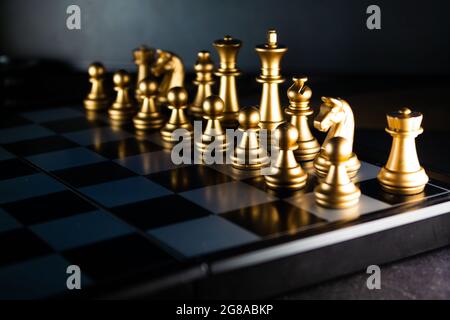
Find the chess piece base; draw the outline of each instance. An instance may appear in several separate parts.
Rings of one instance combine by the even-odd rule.
[[[320,205],[324,207],[335,209],[341,209],[350,208],[356,205],[359,201],[361,191],[351,181],[350,183],[341,185],[339,184],[333,186],[325,182],[323,182],[316,187],[314,191],[316,202]]]
[[[256,156],[262,154],[263,150],[262,149],[246,150],[242,150],[237,150],[237,155],[231,156],[232,166],[237,169],[244,170],[254,170],[262,168],[268,166],[270,163],[270,159],[267,155],[262,157],[258,157]],[[248,161],[242,161],[245,157],[245,152],[254,154],[250,155]]]
[[[329,170],[330,166],[330,161],[326,157],[321,151],[315,159],[313,163],[315,170],[316,175],[320,178],[324,178],[327,174]],[[354,152],[346,163],[346,167],[349,178],[352,179],[356,176],[361,165],[361,164],[355,153]]]
[[[164,141],[171,142],[177,142],[179,141],[173,139],[172,134],[175,130],[179,129],[183,129],[187,130],[186,134],[182,136],[184,141],[191,138],[193,131],[192,127],[190,123],[187,123],[175,125],[168,123],[160,130],[161,136],[161,137]]]
[[[135,112],[131,105],[126,107],[122,106],[118,107],[113,104],[112,108],[109,109],[108,112],[110,119],[113,124],[117,124],[119,125],[127,123],[131,120]]]
[[[283,169],[275,167],[270,168],[270,174],[264,176],[266,183],[269,188],[276,189],[280,189],[295,190],[303,188],[306,184],[307,180],[307,175],[298,164],[296,167],[290,168],[283,168]]]
[[[159,129],[160,128],[164,125],[164,118],[158,115],[154,116],[146,114],[144,114],[138,113],[133,119],[134,124],[136,128],[136,129],[143,130]]]
[[[320,146],[317,140],[314,137],[314,139],[307,141],[298,141],[298,149],[294,151],[294,155],[297,161],[302,162],[310,161],[315,159],[317,155],[320,151]]]
[[[421,193],[424,189],[429,179],[424,169],[421,166],[418,171],[405,173],[406,172],[395,172],[383,167],[380,171],[377,177],[383,190],[390,193],[404,195],[412,195]]]
[[[220,152],[225,153],[229,146],[229,145],[226,141],[225,136],[222,136],[218,137],[211,137],[212,139],[208,140],[211,142],[207,142],[205,143],[202,141],[209,141],[203,137],[202,138],[201,142],[197,142],[196,144],[196,148],[202,153],[203,153],[208,150],[208,146],[209,147],[211,143],[214,143],[214,149],[216,152]]]
[[[242,164],[238,163],[232,156],[232,167],[236,169],[243,170],[255,170],[260,169],[267,166],[269,163],[269,162],[263,159],[258,159],[258,162],[256,163],[248,164]]]

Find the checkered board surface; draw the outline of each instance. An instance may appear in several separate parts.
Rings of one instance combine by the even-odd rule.
[[[174,165],[170,159],[170,150],[165,150],[157,132],[137,137],[132,128],[115,129],[110,126],[106,114],[94,119],[87,119],[81,107],[63,107],[10,115],[0,129],[0,298],[45,298],[66,293],[67,266],[74,264],[81,268],[83,288],[109,283],[138,274],[152,274],[156,277],[170,271],[177,270],[190,263],[207,265],[210,257],[220,257],[223,252],[232,255],[256,246],[271,246],[270,240],[289,241],[290,237],[349,219],[349,212],[344,210],[329,210],[318,207],[313,199],[314,176],[304,190],[293,194],[276,194],[267,189],[262,176],[236,170],[227,165]],[[412,201],[389,196],[381,191],[375,178],[379,167],[363,161],[357,180],[362,192],[360,203],[350,216],[367,217],[376,212],[391,214],[394,207],[400,213],[410,209],[398,210],[405,202]],[[427,185],[422,202],[449,195],[446,187],[435,182]]]

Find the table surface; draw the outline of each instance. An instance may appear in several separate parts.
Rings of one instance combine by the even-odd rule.
[[[417,141],[417,147],[420,160],[424,167],[440,173],[448,177],[450,172],[450,131],[448,123],[450,112],[447,95],[450,85],[448,78],[436,77],[350,76],[346,77],[312,76],[309,83],[313,91],[312,107],[316,110],[320,102],[320,96],[338,96],[347,100],[353,108],[358,131],[355,135],[355,140],[360,139],[369,144],[373,151],[382,161],[387,158],[390,146],[390,137],[384,132],[385,120],[385,113],[406,106],[424,113],[424,133]],[[381,266],[381,290],[369,290],[365,284],[369,275],[364,271],[280,296],[279,299],[450,299],[450,246],[406,259]],[[79,103],[88,89],[88,85],[85,75],[62,74],[58,72],[50,77],[61,77],[62,81],[52,87],[47,85],[49,74],[35,73],[25,74],[14,71],[0,74],[10,81],[3,81],[5,94],[2,98],[2,111],[8,113],[52,104]],[[260,89],[251,75],[238,80],[238,87],[241,105],[258,105]],[[37,83],[41,84],[30,90],[30,95],[19,94]],[[289,80],[282,87],[281,92],[285,92],[289,85]],[[287,105],[287,98],[282,94],[283,105]]]

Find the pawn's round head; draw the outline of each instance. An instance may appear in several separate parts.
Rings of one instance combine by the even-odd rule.
[[[138,85],[138,89],[140,93],[143,97],[148,97],[156,95],[158,92],[158,84],[155,80],[148,78],[144,78],[146,79],[141,80]]]
[[[294,150],[298,148],[297,140],[299,135],[298,131],[295,126],[294,126],[288,122],[284,122],[276,127],[274,135],[275,139],[278,143],[279,148],[282,150]]]
[[[94,77],[94,78],[103,76],[104,75],[106,71],[104,66],[99,62],[95,62],[91,64],[90,64],[88,69],[88,73],[90,77]]]
[[[240,127],[245,130],[258,128],[258,127],[260,120],[260,116],[259,111],[257,108],[253,107],[246,107],[244,108],[243,108],[239,111],[238,120]]]
[[[169,105],[170,105],[176,108],[185,106],[187,104],[188,96],[187,91],[182,87],[173,87],[168,91],[167,98]]]
[[[350,157],[352,153],[352,147],[350,143],[345,138],[341,137],[338,136],[331,139],[330,139],[325,147],[325,152],[331,162],[340,162],[347,161]]]
[[[217,119],[222,117],[223,116],[224,106],[225,108],[224,103],[222,99],[219,96],[215,95],[211,95],[205,99],[202,106],[204,114],[206,118],[213,118]]]
[[[124,70],[119,70],[114,74],[113,79],[115,86],[120,87],[127,87],[130,83],[130,76],[128,72]]]

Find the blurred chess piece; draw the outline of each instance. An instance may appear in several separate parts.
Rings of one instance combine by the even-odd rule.
[[[104,66],[98,62],[94,62],[88,67],[89,80],[91,83],[91,89],[89,93],[84,101],[84,107],[89,111],[98,111],[106,109],[108,107],[109,101],[105,91],[104,85],[105,75],[106,71]]]
[[[162,104],[166,104],[169,90],[175,87],[184,87],[184,82],[185,72],[183,63],[180,57],[173,53],[168,51],[157,49],[156,54],[157,58],[152,67],[151,66],[151,71],[155,77],[163,76],[159,88],[158,102]]]
[[[155,59],[155,51],[153,48],[149,48],[143,45],[133,51],[133,55],[135,64],[136,64],[138,69],[137,74],[136,89],[135,96],[137,101],[141,103],[142,94],[139,90],[139,83],[143,80],[151,76],[150,68]]]
[[[135,110],[131,102],[129,93],[130,89],[130,77],[129,73],[124,70],[119,70],[114,74],[113,78],[114,86],[114,90],[117,91],[116,100],[108,111],[111,122],[114,124],[122,125],[130,121],[134,114]]]
[[[305,84],[308,80],[307,77],[294,77],[292,86],[288,89],[287,94],[290,104],[285,111],[290,117],[290,123],[296,127],[299,132],[299,136],[297,142],[299,148],[293,152],[297,161],[302,162],[314,160],[320,150],[320,146],[318,142],[312,134],[309,127],[308,118],[313,112],[310,108],[309,104],[312,94],[312,90]]]
[[[225,106],[223,120],[222,118],[222,123],[225,128],[236,128],[239,109],[239,104],[236,86],[236,77],[242,74],[240,70],[236,68],[237,56],[242,44],[240,40],[232,38],[231,36],[226,36],[222,39],[216,40],[213,44],[219,55],[220,63],[219,67],[215,73],[216,76],[220,77],[220,84],[219,95],[224,102]]]
[[[327,144],[324,150],[330,162],[330,166],[325,179],[321,181],[316,187],[314,191],[315,199],[318,204],[324,207],[336,209],[340,209],[353,207],[358,203],[361,193],[359,189],[350,179],[346,168],[346,164],[352,154],[352,147],[345,138],[337,136],[330,139]]]
[[[211,59],[209,51],[200,51],[197,56],[197,60],[194,67],[196,74],[196,78],[193,83],[197,86],[197,92],[194,100],[190,106],[190,111],[192,115],[198,118],[201,118],[203,114],[203,102],[207,96],[208,97],[212,95],[212,85],[214,84],[213,73],[214,65]]]
[[[225,108],[223,100],[219,96],[213,95],[206,98],[203,103],[203,117],[207,122],[200,141],[195,144],[202,156],[202,160],[206,160],[206,164],[212,164],[212,159],[207,159],[205,158],[213,155],[212,149],[214,151],[214,159],[217,156],[224,156],[229,144],[226,140],[226,136],[220,121],[223,117],[224,108]]]
[[[296,190],[304,187],[307,181],[307,174],[296,161],[293,151],[297,149],[298,130],[293,125],[288,122],[283,122],[274,130],[274,137],[278,144],[278,154],[275,163],[272,163],[268,174],[264,176],[266,183],[270,188],[277,189],[287,189]]]
[[[267,34],[267,43],[257,46],[255,49],[261,61],[261,74],[256,81],[262,84],[262,93],[260,103],[260,128],[268,130],[268,133],[276,128],[281,123],[284,121],[284,115],[281,107],[278,86],[279,84],[284,82],[284,78],[280,75],[280,62],[287,50],[287,47],[277,44],[277,34],[275,30],[269,30]]]
[[[191,124],[187,118],[184,111],[187,107],[188,95],[186,90],[182,87],[174,87],[169,90],[167,95],[167,99],[168,107],[171,111],[171,114],[169,120],[161,130],[162,140],[169,142],[178,142],[173,135],[174,132],[179,129],[184,129],[180,133],[180,137],[182,136],[184,140],[190,139],[193,132],[193,129]]]
[[[381,170],[377,176],[383,190],[391,193],[403,195],[411,195],[418,194],[422,192],[429,179],[423,167],[420,166],[416,149],[415,138],[424,131],[421,125],[423,117],[421,113],[412,111],[408,108],[403,108],[398,111],[387,114],[387,120],[388,126],[386,130],[393,138],[391,149],[387,163]]]
[[[150,78],[146,78],[139,82],[137,90],[141,94],[140,98],[141,102],[140,110],[133,119],[134,125],[136,129],[141,130],[158,129],[162,127],[164,123],[164,118],[160,112],[158,107],[156,104],[156,100],[158,92],[158,83],[154,80]]]
[[[323,132],[329,131],[322,145],[321,150],[317,157],[314,160],[314,167],[317,176],[322,178],[326,176],[330,166],[330,162],[325,151],[328,141],[337,136],[345,138],[350,146],[353,147],[353,142],[355,126],[353,113],[351,108],[347,102],[340,98],[334,98],[322,97],[323,104],[320,107],[320,111],[314,120],[314,127]],[[353,152],[345,164],[350,178],[354,178],[356,175],[361,165],[356,155]]]
[[[240,138],[234,154],[231,158],[233,167],[239,169],[257,169],[266,166],[270,163],[270,159],[267,154],[266,150],[260,146],[259,138],[258,136],[260,117],[258,108],[252,107],[245,107],[240,110],[238,119],[239,123],[238,133]]]

